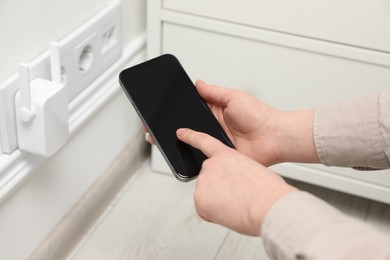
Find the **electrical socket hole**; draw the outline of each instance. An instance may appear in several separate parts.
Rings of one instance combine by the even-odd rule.
[[[93,60],[93,50],[91,45],[86,45],[88,46],[85,46],[80,55],[79,62],[79,70],[82,72],[87,72],[90,68],[92,64]]]
[[[116,43],[116,38],[114,37],[116,26],[114,26],[112,27],[102,35],[103,44],[102,47],[102,52],[103,54],[112,46]]]
[[[61,66],[61,84],[66,84],[67,82],[67,78],[66,71],[65,67]]]

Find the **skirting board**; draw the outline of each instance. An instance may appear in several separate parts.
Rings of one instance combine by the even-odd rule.
[[[32,254],[29,259],[33,260],[37,259],[42,260],[61,259],[65,258],[72,248],[74,247],[107,207],[111,201],[146,159],[149,155],[149,145],[145,142],[141,133],[139,133],[134,140],[131,140],[126,147],[86,192],[82,197],[64,217],[57,226],[38,247]]]
[[[272,166],[271,169],[284,177],[335,190],[357,196],[366,198],[385,203],[390,204],[390,188],[348,177],[326,172],[302,165],[289,163],[280,164]],[[153,171],[172,174],[169,167],[157,147],[153,147],[151,155],[151,167]]]
[[[390,204],[390,188],[377,184],[366,182],[367,181],[352,178],[319,170],[299,164],[287,163],[276,165],[271,167],[272,170],[284,177],[308,183],[331,189],[339,191],[357,196],[366,198],[385,203]]]

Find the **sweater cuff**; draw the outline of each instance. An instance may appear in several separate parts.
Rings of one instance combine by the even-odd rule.
[[[323,106],[316,110],[314,122],[314,139],[317,153],[321,162],[325,165],[331,166],[352,167],[360,167],[381,169],[389,167],[389,163],[384,152],[384,146],[380,122],[381,122],[379,106],[380,104],[380,95],[375,95],[369,97]]]
[[[319,199],[306,192],[299,191],[290,193],[277,201],[267,214],[262,225],[262,235],[264,246],[271,259],[356,259],[389,259],[390,255],[390,248],[388,247],[390,240],[388,236],[377,231],[357,220],[346,216],[336,209]]]
[[[291,256],[296,256],[298,260],[300,256],[305,251],[304,247],[312,240],[314,234],[321,232],[326,224],[332,221],[343,216],[340,212],[323,201],[313,196],[306,192],[298,191],[289,194],[277,201],[266,216],[262,226],[262,230],[261,234],[266,251],[270,255],[272,259],[290,259]]]

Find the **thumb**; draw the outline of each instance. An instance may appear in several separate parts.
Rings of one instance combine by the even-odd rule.
[[[204,99],[208,102],[214,104],[220,105],[222,106],[226,106],[232,98],[234,98],[235,91],[230,89],[213,85],[207,84],[203,81],[201,80],[197,80],[196,83],[196,88],[198,92],[202,97]]]
[[[210,158],[211,157],[217,153],[224,150],[228,147],[221,142],[217,139],[205,133],[199,132],[186,128],[180,128],[182,129],[178,129],[176,133],[178,138],[185,143],[186,143],[202,151],[206,156]]]

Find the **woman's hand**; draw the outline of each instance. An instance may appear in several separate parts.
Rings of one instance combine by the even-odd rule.
[[[197,91],[208,104],[210,108],[234,144],[237,150],[247,156],[267,166],[282,162],[318,162],[318,159],[314,144],[313,133],[313,126],[314,110],[304,110],[292,112],[283,112],[275,109],[245,92],[206,84],[199,79],[196,83]]]
[[[218,140],[206,134],[187,129],[179,129],[176,134],[180,140],[202,151],[209,158],[203,163],[201,171],[197,179],[196,188],[194,196],[195,204],[196,209],[200,217],[207,221],[225,226],[238,232],[248,235],[259,236],[261,227],[265,216],[274,203],[280,198],[296,189],[286,183],[283,179],[255,161],[243,155],[237,151],[226,146]]]
[[[226,132],[238,151],[243,154],[266,166],[269,166],[277,163],[286,162],[319,163],[319,161],[314,143],[313,131],[314,109],[289,112],[280,111],[272,107],[252,96],[242,91],[207,84],[199,79],[196,83],[197,91],[206,102],[215,116]],[[148,135],[148,141],[154,145],[154,140]],[[147,132],[144,126],[144,131]]]

